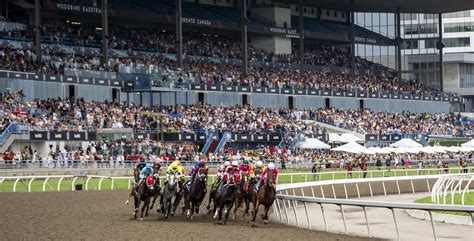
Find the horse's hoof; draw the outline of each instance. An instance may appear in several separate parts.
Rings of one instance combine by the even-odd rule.
[[[264,220],[264,224],[267,225],[269,221],[268,220]]]
[[[128,199],[125,203],[127,206],[129,204],[129,200]]]
[[[257,224],[254,222],[252,222],[251,227],[257,227]]]
[[[143,221],[143,218],[140,218],[140,221]]]
[[[192,216],[190,216],[190,220],[193,220],[195,218]]]

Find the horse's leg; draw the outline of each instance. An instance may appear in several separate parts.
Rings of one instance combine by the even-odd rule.
[[[252,221],[255,221],[257,213],[258,213],[258,209],[260,204],[260,200],[259,202],[258,197],[255,202],[254,202],[252,214]]]
[[[141,202],[143,202],[143,204],[141,208],[140,221],[143,221],[144,214],[145,210],[147,207],[147,200]]]
[[[171,197],[171,201],[170,204],[168,208],[168,214],[169,212],[171,216],[174,216],[175,214],[175,208],[177,205],[176,203],[177,199],[176,195],[174,195]]]
[[[230,202],[230,203],[226,208],[224,223],[224,225],[225,225],[228,219],[228,217],[234,205],[235,200],[234,202]],[[234,218],[235,220],[235,216],[234,214]]]
[[[146,200],[143,208],[145,209],[145,217],[148,217],[148,213],[151,200],[151,197],[148,197]]]
[[[207,207],[207,210],[211,210],[210,206],[213,200],[214,196],[214,188],[212,185],[209,192],[209,199]]]
[[[242,204],[243,199],[243,195],[242,197],[237,198],[235,202],[236,202],[236,204],[234,210],[233,217],[233,219],[234,221],[237,214],[238,210]]]
[[[152,201],[150,206],[149,209],[151,210],[153,207],[158,196],[158,193],[153,196],[153,201]]]
[[[245,203],[245,207],[244,216],[248,215],[249,214],[250,204],[250,196],[249,198],[248,196],[244,198]]]
[[[139,206],[140,205],[138,197],[134,196],[134,207],[135,205],[134,214],[134,218],[136,219],[137,217]]]
[[[190,194],[185,194],[184,203],[184,208],[186,211],[186,215],[189,219],[191,215],[191,210],[189,209],[193,209],[192,204],[190,197]]]
[[[264,217],[263,215],[264,224],[268,224],[268,213],[271,206],[265,206]]]

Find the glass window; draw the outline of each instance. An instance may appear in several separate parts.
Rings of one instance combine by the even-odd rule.
[[[446,47],[469,47],[470,45],[470,38],[468,37],[464,37],[462,38],[447,38],[443,39],[443,41]]]

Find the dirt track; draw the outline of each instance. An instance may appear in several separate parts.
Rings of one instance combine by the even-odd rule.
[[[191,221],[180,216],[171,218],[167,221],[158,221],[158,215],[154,212],[142,222],[131,220],[132,207],[123,204],[128,193],[121,191],[90,191],[88,192],[35,193],[0,193],[0,212],[2,217],[0,221],[0,240],[7,240],[107,240],[133,240],[137,239],[154,240],[218,240],[222,239],[239,240],[346,240],[356,241],[369,239],[327,233],[296,228],[274,223],[265,226],[262,222],[258,222],[258,227],[251,227],[248,221],[238,217],[236,222],[230,221],[226,226],[220,225],[214,225],[210,216],[206,217],[200,216]]]

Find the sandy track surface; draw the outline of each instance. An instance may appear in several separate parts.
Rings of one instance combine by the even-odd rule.
[[[248,218],[237,217],[237,221],[229,221],[227,225],[214,225],[211,216],[195,216],[194,220],[189,220],[180,215],[173,217],[166,221],[158,220],[159,216],[154,211],[142,222],[132,219],[132,207],[124,204],[127,195],[126,191],[91,191],[87,192],[33,193],[0,193],[0,211],[2,218],[0,218],[0,240],[135,240],[139,239],[150,240],[289,240],[349,240],[353,241],[368,240],[368,238],[356,237],[327,233],[319,231],[302,229],[271,222],[265,226],[260,219],[257,226],[252,228]]]

